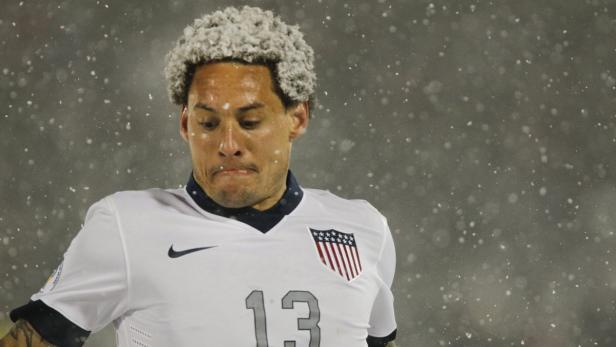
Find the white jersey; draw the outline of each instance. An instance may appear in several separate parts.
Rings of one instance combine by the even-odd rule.
[[[248,223],[216,213],[199,202],[204,192],[185,189],[132,191],[115,193],[92,205],[87,214],[85,224],[65,253],[63,262],[42,290],[31,297],[33,301],[40,300],[82,329],[96,332],[112,322],[116,329],[118,346],[242,346],[353,347],[366,346],[367,336],[388,337],[396,328],[391,287],[395,265],[395,253],[392,237],[384,217],[364,200],[345,200],[323,190],[301,189],[297,202],[290,203],[278,222],[264,231]],[[250,209],[249,217],[262,218],[258,211]]]

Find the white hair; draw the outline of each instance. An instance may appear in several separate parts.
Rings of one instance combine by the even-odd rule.
[[[168,91],[172,102],[181,105],[186,102],[194,68],[199,65],[213,61],[229,59],[243,61],[247,63],[260,63],[269,62],[275,65],[276,80],[281,90],[290,100],[299,102],[312,101],[316,84],[316,74],[314,70],[314,51],[304,40],[298,26],[288,25],[271,12],[255,7],[244,6],[240,9],[228,7],[196,19],[192,25],[187,26],[175,46],[166,56],[167,62],[165,69],[165,75],[168,82]]]

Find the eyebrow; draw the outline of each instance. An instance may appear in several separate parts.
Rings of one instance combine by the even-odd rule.
[[[196,104],[195,104],[194,108],[198,108],[206,110],[211,112],[215,112],[215,109],[214,109],[206,104],[204,103],[198,103]]]
[[[255,102],[241,107],[236,110],[236,114],[241,114],[254,109],[263,108],[265,105],[259,102]],[[203,109],[207,111],[216,113],[217,111],[216,109],[208,105],[209,104],[198,102],[200,103],[195,104],[194,108],[198,108]]]
[[[265,107],[265,105],[259,102],[255,102],[248,105],[240,107],[237,112],[238,113],[243,113],[253,109],[256,109]]]

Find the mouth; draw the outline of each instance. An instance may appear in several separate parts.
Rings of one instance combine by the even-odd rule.
[[[254,171],[243,169],[225,169],[218,172],[217,175],[222,176],[232,176],[230,175],[237,176],[244,176],[248,175]]]
[[[227,166],[221,165],[213,170],[213,176],[247,176],[251,174],[256,173],[256,169],[251,167],[237,166]]]

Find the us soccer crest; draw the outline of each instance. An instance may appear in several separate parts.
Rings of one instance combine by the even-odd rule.
[[[318,230],[310,228],[311,233],[318,253],[323,264],[330,269],[348,281],[352,280],[360,275],[362,271],[361,262],[354,235],[350,233],[344,233],[333,229],[325,230]]]

